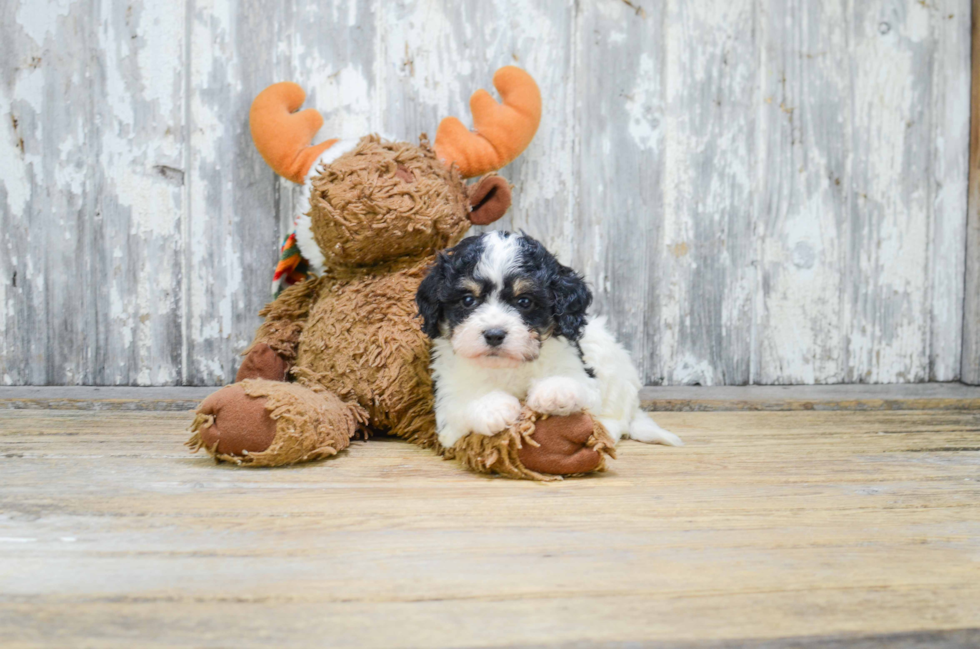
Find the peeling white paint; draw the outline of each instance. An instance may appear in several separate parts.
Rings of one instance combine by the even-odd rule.
[[[19,141],[21,137],[14,129],[12,120],[16,119],[11,110],[11,98],[7,96],[7,90],[4,84],[0,83],[0,107],[5,108],[2,123],[3,134],[0,138],[0,185],[6,194],[6,209],[17,215],[22,215],[30,196],[31,186],[26,173],[27,163],[25,156],[20,149]]]
[[[23,29],[26,35],[39,45],[43,44],[48,36],[52,35],[59,19],[68,15],[75,0],[30,0],[21,3],[16,14],[16,21]]]
[[[656,70],[653,58],[646,53],[640,55],[639,69],[636,78],[636,83],[627,99],[626,105],[630,120],[629,129],[630,134],[641,148],[654,149],[659,143],[659,123],[658,106],[660,102],[661,92],[659,85],[660,76]]]
[[[276,221],[290,222],[294,189],[264,168],[248,139],[247,104],[264,85],[289,77],[301,83],[326,122],[315,140],[380,132],[411,141],[450,114],[472,124],[467,99],[503,64],[529,69],[540,84],[546,107],[539,133],[524,155],[502,173],[516,186],[513,210],[495,228],[523,228],[586,273],[596,292],[596,310],[606,313],[650,381],[677,383],[952,380],[958,377],[963,296],[963,249],[969,115],[969,0],[896,3],[798,3],[719,0],[697,3],[642,3],[642,11],[621,2],[530,4],[517,13],[508,2],[460,3],[295,0],[267,3],[259,20],[233,0],[198,0],[189,17],[184,3],[97,3],[94,16],[81,16],[84,4],[65,0],[13,0],[11,24],[0,27],[0,38],[15,45],[0,91],[0,367],[2,382],[222,383],[230,379],[256,325],[275,261]]]

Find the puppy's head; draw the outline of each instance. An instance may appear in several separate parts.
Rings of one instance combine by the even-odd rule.
[[[523,234],[492,232],[465,240],[450,250],[440,253],[435,264],[420,286],[416,298],[425,333],[433,338],[443,337],[450,341],[455,353],[489,367],[512,367],[537,358],[543,341],[554,334],[575,341],[581,336],[592,296],[583,279],[571,269],[562,265],[537,241]]]

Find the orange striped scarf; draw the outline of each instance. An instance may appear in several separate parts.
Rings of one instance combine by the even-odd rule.
[[[272,286],[272,293],[275,298],[287,287],[305,280],[310,276],[309,263],[301,254],[296,238],[295,230],[283,240],[280,251],[280,259],[275,270]]]

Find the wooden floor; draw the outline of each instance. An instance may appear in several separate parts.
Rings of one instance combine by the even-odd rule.
[[[326,462],[280,470],[243,470],[187,454],[181,445],[190,416],[186,413],[17,409],[0,411],[0,646],[350,646],[355,647],[528,646],[739,646],[748,641],[765,646],[978,646],[980,621],[980,411],[821,412],[663,412],[656,420],[683,437],[688,446],[675,449],[624,442],[609,474],[545,485],[480,477],[397,440],[372,440]]]

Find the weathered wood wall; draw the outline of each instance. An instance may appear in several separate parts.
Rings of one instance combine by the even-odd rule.
[[[412,139],[450,113],[468,120],[467,99],[500,66],[515,62],[533,72],[542,89],[547,111],[539,135],[524,156],[504,172],[516,187],[516,205],[501,227],[525,229],[589,275],[599,305],[634,354],[648,382],[713,384],[942,381],[961,377],[970,87],[970,0],[668,0],[405,2],[338,0],[3,0],[0,11],[0,382],[7,384],[219,384],[230,379],[265,302],[281,229],[291,215],[294,191],[264,166],[248,137],[247,110],[252,97],[271,81],[295,79],[327,120],[321,135],[357,136],[374,130]]]
[[[980,386],[980,0],[973,0],[973,26],[971,107],[970,150],[966,257],[966,278],[964,292],[964,319],[961,367],[961,381]]]

